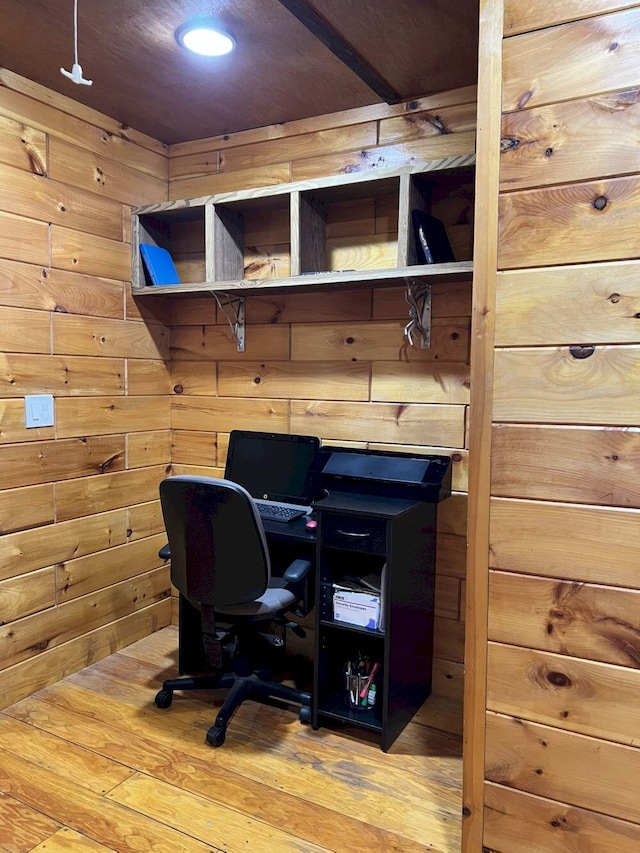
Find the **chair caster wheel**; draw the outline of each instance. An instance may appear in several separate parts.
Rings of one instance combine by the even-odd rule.
[[[310,706],[303,705],[300,710],[299,715],[299,719],[301,723],[306,724],[311,723],[312,718],[312,714]]]
[[[223,745],[226,735],[226,731],[224,728],[214,725],[207,731],[206,738],[207,743],[214,747],[219,747]]]
[[[163,709],[169,708],[171,706],[173,699],[173,691],[167,690],[161,690],[156,694],[154,702],[157,707]]]

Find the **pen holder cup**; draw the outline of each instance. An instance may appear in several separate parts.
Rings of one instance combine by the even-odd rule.
[[[355,711],[366,711],[371,707],[370,696],[370,690],[373,683],[372,679],[368,676],[361,675],[345,672],[344,676],[345,680],[346,701],[349,708]]]

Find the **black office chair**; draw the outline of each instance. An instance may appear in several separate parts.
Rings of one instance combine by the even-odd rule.
[[[172,476],[160,483],[160,497],[169,543],[160,553],[171,558],[171,580],[183,597],[200,612],[206,662],[214,670],[212,674],[166,680],[155,698],[156,707],[167,708],[171,705],[174,690],[231,689],[206,736],[207,743],[218,747],[224,743],[227,724],[241,701],[269,696],[302,705],[299,716],[302,722],[310,722],[310,694],[267,679],[267,673],[257,670],[276,648],[284,649],[283,637],[261,633],[259,629],[268,621],[299,629],[285,617],[285,613],[296,610],[296,615],[306,615],[305,597],[311,563],[297,559],[286,570],[282,578],[271,576],[270,558],[262,521],[248,492],[242,486],[227,480],[196,476]]]

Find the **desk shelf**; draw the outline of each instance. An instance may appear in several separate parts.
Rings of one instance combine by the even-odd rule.
[[[326,698],[319,709],[319,713],[324,717],[342,722],[353,723],[359,727],[377,732],[382,734],[382,722],[376,705],[373,709],[361,711],[352,710],[346,706],[343,695],[339,693],[334,693]]]
[[[350,633],[359,634],[365,637],[384,637],[384,631],[379,629],[374,630],[355,625],[351,625],[340,620],[320,618],[319,624],[321,627],[338,628]]]

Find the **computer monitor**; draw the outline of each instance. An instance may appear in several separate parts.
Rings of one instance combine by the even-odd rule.
[[[304,506],[309,506],[315,497],[313,471],[320,442],[316,436],[297,435],[239,430],[233,430],[230,435],[225,474],[225,478],[242,485],[254,498]]]

